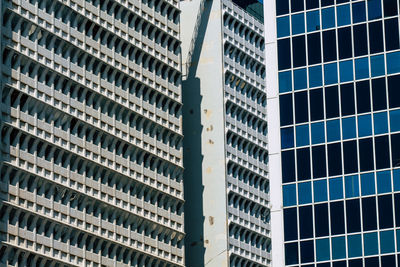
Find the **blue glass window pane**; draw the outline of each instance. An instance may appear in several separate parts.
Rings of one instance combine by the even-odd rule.
[[[390,128],[391,132],[400,131],[400,110],[392,110],[394,111],[390,111]]]
[[[310,203],[312,202],[311,189],[311,184],[310,182],[306,182],[304,183],[299,183],[298,186],[298,190],[299,204],[305,204]]]
[[[322,68],[319,64],[318,66],[310,67],[309,70],[309,85],[311,88],[314,87],[321,86],[322,84]]]
[[[355,257],[362,256],[362,244],[361,235],[352,235],[348,236],[348,253],[349,257]]]
[[[377,172],[377,183],[378,193],[382,193],[391,192],[391,172],[389,171],[384,171],[380,172]]]
[[[305,31],[304,13],[299,13],[301,14],[292,15],[292,33],[293,35],[298,34],[306,32]]]
[[[327,181],[325,180],[316,180],[318,181],[314,181],[314,202],[318,202],[327,201]]]
[[[357,79],[361,79],[368,78],[369,76],[369,65],[368,58],[366,57],[364,58],[360,58],[355,60],[356,80]]]
[[[377,233],[375,232],[373,233],[368,233],[364,234],[364,254],[365,256],[378,254],[378,244]]]
[[[358,119],[358,133],[359,137],[362,137],[372,135],[372,130],[371,115],[368,114],[368,115],[359,116]]]
[[[278,38],[283,37],[290,35],[290,25],[289,16],[285,16],[277,19],[277,36]]]
[[[332,259],[340,259],[345,258],[346,254],[346,250],[345,237],[341,236],[342,237],[338,237],[332,238]]]
[[[357,137],[356,136],[356,126],[355,117],[348,117],[350,118],[346,118],[342,119],[342,127],[343,139],[348,139]]]
[[[387,114],[386,112],[383,112],[379,113],[375,113],[374,116],[374,130],[375,134],[389,133],[388,132],[388,125]]]
[[[397,245],[397,252],[400,252],[400,229],[398,229],[397,231],[396,229],[396,233]]]
[[[318,122],[320,123],[315,123],[311,124],[312,138],[312,144],[317,144],[325,142],[325,138],[324,123],[322,122]]]
[[[296,146],[302,146],[309,145],[309,126],[307,125],[302,125],[300,126],[296,126]]]
[[[292,78],[291,71],[287,71],[285,72],[280,72],[279,75],[279,89],[280,93],[288,92],[292,90]]]
[[[327,136],[328,142],[335,141],[340,139],[340,121],[338,120],[330,120],[332,121],[327,121]]]
[[[322,9],[322,23],[323,29],[327,29],[330,28],[335,27],[335,10],[332,6],[331,8]]]
[[[343,197],[343,183],[342,178],[333,178],[329,180],[329,184],[330,200],[342,199]]]
[[[350,5],[343,5],[337,7],[337,20],[338,26],[342,26],[347,25],[351,23],[350,12]]]
[[[367,173],[361,175],[361,187],[362,195],[364,196],[368,195],[375,194],[375,184],[374,173]]]
[[[346,198],[357,197],[359,196],[359,186],[358,175],[352,175],[354,176],[349,176],[345,177],[345,190]]]
[[[393,229],[389,231],[386,231],[380,232],[380,243],[381,253],[390,253],[395,252],[394,233]]]
[[[294,184],[290,184],[292,185],[284,185],[283,188],[283,205],[285,206],[289,206],[296,205],[296,185]]]
[[[326,239],[320,239],[316,240],[316,247],[317,253],[316,251],[317,257],[317,261],[322,261],[329,260],[330,258],[330,247],[329,240],[328,238]]]
[[[371,20],[375,19],[380,18],[382,17],[381,6],[381,0],[368,0],[368,19]]]
[[[318,30],[320,30],[320,24],[319,11],[317,10],[318,11],[313,11],[307,12],[307,31],[310,32]]]
[[[385,70],[384,55],[376,55],[378,56],[373,56],[370,58],[371,64],[371,73],[372,77],[381,76],[381,75],[385,75]]]
[[[366,20],[366,13],[365,6],[365,2],[360,2],[352,5],[352,7],[353,23],[355,23],[362,22]]]
[[[347,60],[349,61],[344,61],[339,63],[340,71],[340,80],[341,82],[345,82],[353,80],[353,61],[351,60]]]
[[[400,72],[400,52],[396,52],[394,53],[390,53],[386,54],[387,60],[387,73],[390,74]]]
[[[328,64],[324,65],[324,71],[325,77],[324,81],[326,85],[337,83],[338,79],[337,77],[338,75],[337,68],[337,64],[335,63],[330,63],[332,64]]]
[[[290,128],[285,128],[281,129],[281,145],[282,149],[290,148],[294,146],[294,132],[293,127],[288,127]]]
[[[305,69],[299,69],[294,71],[294,90],[303,89],[307,88],[307,69],[303,68]]]
[[[394,170],[393,171],[393,179],[394,187],[394,191],[400,191],[400,169],[396,169]]]

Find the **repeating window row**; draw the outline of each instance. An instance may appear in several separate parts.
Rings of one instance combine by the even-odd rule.
[[[227,165],[227,174],[249,185],[267,194],[269,194],[269,182],[266,178],[266,177],[259,176],[259,175],[246,168],[231,161],[229,161]]]
[[[267,125],[266,121],[263,120],[257,116],[252,114],[252,113],[247,110],[240,107],[232,102],[228,100],[226,103],[226,115],[227,115],[241,122],[256,131],[265,135],[267,134]]]
[[[254,143],[238,135],[231,131],[228,131],[226,138],[227,145],[228,145],[261,162],[268,163],[268,151]]]
[[[231,191],[228,195],[228,205],[245,213],[257,219],[259,219],[264,223],[269,223],[270,219],[269,209],[268,208],[242,196]]]
[[[248,266],[257,267],[261,267],[265,266],[265,264],[261,264],[253,261],[251,260],[247,257],[243,257],[238,255],[234,253],[231,253],[229,260],[230,262],[230,267],[237,267]]]
[[[229,237],[233,238],[240,241],[248,244],[259,249],[266,250],[270,242],[269,238],[258,233],[245,228],[242,226],[234,223],[230,223],[229,226]]]

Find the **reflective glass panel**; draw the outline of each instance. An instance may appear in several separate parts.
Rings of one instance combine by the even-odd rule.
[[[291,148],[294,146],[294,132],[293,127],[287,127],[289,128],[285,128],[281,129],[281,145],[282,149]]]
[[[400,110],[394,110],[390,111],[390,126],[391,132],[400,131]]]
[[[364,173],[366,174],[361,174],[361,191],[363,196],[375,194],[375,184],[374,173]]]
[[[378,113],[375,113],[374,116],[374,130],[375,134],[380,134],[387,133],[388,131],[388,127],[387,112],[382,112]]]
[[[279,89],[280,93],[288,92],[292,90],[292,78],[291,71],[287,71],[285,72],[280,72],[279,75]]]
[[[389,171],[380,171],[382,172],[377,172],[377,182],[378,192],[379,194],[384,193],[391,192],[391,172]]]
[[[320,30],[320,23],[319,10],[315,10],[317,11],[313,11],[307,12],[307,31],[310,32],[318,30]]]
[[[348,117],[350,118],[346,118],[342,119],[342,127],[343,139],[348,139],[357,137],[356,136],[356,126],[355,117]]]
[[[368,233],[364,234],[364,254],[367,255],[365,256],[378,254],[378,242],[377,233],[375,232],[373,233]]]
[[[329,181],[330,200],[342,199],[343,197],[343,183],[342,178],[330,178]]]
[[[322,68],[319,64],[318,66],[311,67],[307,70],[309,70],[309,85],[311,88],[314,87],[321,86],[322,84]]]
[[[342,26],[347,25],[351,23],[350,12],[350,5],[346,4],[348,5],[345,5],[337,6],[337,20],[338,26]]]
[[[369,114],[367,115],[359,116],[358,119],[358,133],[359,137],[362,137],[372,135],[372,130],[371,115]]]
[[[307,69],[305,68],[301,69],[294,70],[294,86],[295,90],[297,90],[307,88]]]
[[[330,258],[330,243],[328,238],[324,239],[320,239],[316,240],[317,260],[318,261],[322,261],[329,260]]]
[[[325,136],[324,123],[322,122],[317,122],[319,123],[315,123],[311,124],[312,140],[312,144],[317,144],[325,142]]]
[[[277,19],[277,34],[278,38],[288,36],[290,35],[290,25],[289,16],[284,16],[286,17],[281,17]]]
[[[340,139],[340,121],[338,120],[331,120],[326,122],[327,124],[327,136],[328,142],[335,141]]]
[[[353,61],[351,60],[347,60],[349,61],[343,61],[339,63],[340,71],[340,80],[341,82],[345,82],[353,80]]]
[[[369,76],[369,65],[368,58],[366,57],[364,58],[360,58],[355,60],[356,78],[357,79],[361,79],[368,78]]]
[[[307,123],[306,125],[296,126],[296,145],[298,146],[302,146],[309,145],[309,127]]]
[[[304,183],[299,183],[298,186],[298,190],[299,204],[304,204],[311,203],[312,201],[311,187],[311,183],[310,182],[306,182]]]
[[[332,64],[328,64],[324,65],[324,75],[325,73],[324,81],[326,85],[337,83],[338,80],[337,63],[330,63]]]
[[[318,202],[327,201],[327,182],[324,178],[324,180],[320,180],[314,181],[314,202]]]
[[[341,259],[346,257],[346,250],[345,237],[335,237],[333,238],[332,239],[332,259]]]
[[[385,74],[385,70],[384,55],[376,55],[378,56],[373,56],[370,58],[371,64],[371,73],[372,77],[380,76]]]
[[[362,256],[362,246],[361,235],[357,234],[359,235],[350,235],[346,238],[348,238],[348,253],[349,257],[357,257]]]
[[[294,184],[290,184],[292,185],[284,185],[283,188],[283,202],[284,206],[289,206],[296,205],[296,185]]]
[[[359,196],[359,186],[358,175],[352,175],[354,176],[349,176],[345,177],[345,188],[346,198],[357,197]]]
[[[380,245],[381,253],[390,253],[395,252],[394,231],[392,230],[388,231],[384,231],[380,232]]]
[[[304,13],[299,13],[301,14],[296,14],[291,16],[292,18],[292,33],[293,35],[297,34],[304,33],[305,29],[304,30],[305,25],[304,20]]]
[[[331,8],[328,8],[322,9],[322,23],[323,29],[327,29],[330,28],[335,27],[335,10],[332,6]]]

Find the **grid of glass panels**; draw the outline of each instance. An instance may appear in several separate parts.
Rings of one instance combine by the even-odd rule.
[[[284,218],[285,261],[287,266],[308,266],[325,267],[329,266],[372,267],[381,266],[388,267],[399,266],[400,238],[400,79],[399,0],[375,0],[361,1],[339,0],[276,0],[277,12],[278,58],[279,77]]]

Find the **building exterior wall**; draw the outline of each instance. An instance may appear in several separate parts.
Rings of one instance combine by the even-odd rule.
[[[201,190],[199,199],[203,202],[198,215],[203,220],[199,225],[203,230],[204,238],[203,243],[192,243],[202,245],[204,250],[199,249],[200,257],[204,257],[206,266],[265,266],[270,264],[270,243],[268,157],[266,111],[265,70],[263,24],[230,1],[206,1],[205,8],[187,78],[183,84],[184,93],[201,107],[198,114],[184,97],[185,104],[184,117],[185,142],[192,143],[200,139],[201,165],[196,167],[189,158],[191,153],[185,149],[185,172],[195,173],[198,175],[185,175],[185,187],[190,179],[201,179],[202,183],[197,189],[191,188],[185,191],[188,203],[195,194],[190,192]],[[197,125],[196,116],[201,116],[201,126]],[[191,234],[188,232],[187,247]],[[191,222],[188,215],[186,225]],[[193,95],[199,99],[193,100]],[[187,257],[196,257],[198,254]]]
[[[183,165],[182,153],[181,78],[179,2],[175,0],[145,1],[77,1],[47,1],[3,0],[1,4],[1,129],[0,266],[184,266]]]
[[[279,118],[279,131],[269,137],[269,141],[281,145],[275,152],[280,157],[270,167],[270,174],[278,173],[276,177],[281,177],[281,182],[271,183],[271,192],[282,191],[282,210],[272,202],[272,211],[276,207],[282,215],[272,219],[272,231],[283,227],[283,241],[273,238],[273,242],[284,242],[284,254],[273,250],[273,262],[285,261],[285,266],[366,266],[399,266],[400,232],[400,171],[399,167],[400,143],[400,109],[399,95],[400,81],[399,2],[390,0],[358,1],[292,1],[280,0],[275,3],[269,2],[269,7],[276,11],[276,29],[266,31],[267,39],[277,37],[277,54],[267,57],[267,61],[278,55],[278,82],[275,89],[268,88],[268,114],[274,113],[280,116],[269,116],[269,127]],[[279,105],[271,105],[279,100]],[[280,198],[277,193],[277,204]]]

